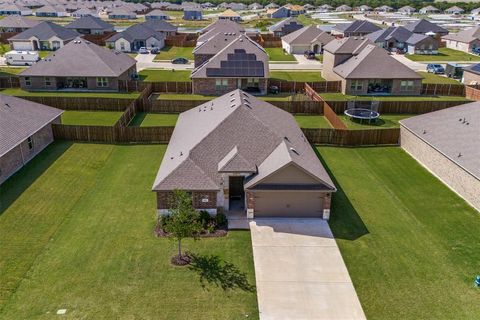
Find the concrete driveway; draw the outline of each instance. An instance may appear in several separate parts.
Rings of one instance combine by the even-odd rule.
[[[260,319],[265,320],[300,319],[304,320],[317,319],[366,319],[363,311],[335,240],[326,221],[319,219],[256,219],[250,223],[256,278],[257,293],[260,315]]]

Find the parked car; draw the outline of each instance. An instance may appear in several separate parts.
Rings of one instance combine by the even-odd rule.
[[[161,50],[157,47],[152,47],[150,51],[151,54],[158,54],[160,51]]]
[[[143,54],[148,54],[148,51],[146,47],[141,47],[138,52],[138,53]]]
[[[428,64],[427,67],[427,72],[429,73],[440,74],[444,74],[445,72],[445,70],[443,66],[439,64]]]
[[[279,94],[279,87],[274,85],[273,85],[269,87],[269,93],[274,94]]]
[[[171,63],[174,64],[186,64],[188,63],[188,59],[181,57],[177,57],[179,58],[175,58],[171,60]]]
[[[480,47],[477,47],[475,48],[471,51],[475,54],[479,54],[480,56]]]
[[[19,51],[13,50],[8,52],[4,54],[4,56],[6,64],[9,65],[24,66],[28,66],[32,65],[39,60],[39,56],[38,52],[32,51]]]
[[[315,60],[315,52],[310,50],[308,50],[304,52],[304,54],[305,58],[313,60],[314,58]]]

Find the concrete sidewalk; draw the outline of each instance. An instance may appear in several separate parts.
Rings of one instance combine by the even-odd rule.
[[[323,319],[366,319],[338,247],[326,221],[319,219],[256,219],[250,223],[256,278],[257,294],[261,320],[300,319],[304,320]]]

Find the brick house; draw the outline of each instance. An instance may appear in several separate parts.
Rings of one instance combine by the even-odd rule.
[[[463,75],[462,82],[466,85],[475,85],[480,84],[480,64],[474,64],[464,68],[463,71]]]
[[[461,31],[455,34],[449,34],[441,38],[446,42],[446,47],[451,49],[463,51],[469,53],[473,53],[471,52],[480,46],[480,26],[477,26]]]
[[[11,96],[0,95],[0,185],[32,159],[41,151],[53,141],[53,135],[51,125],[53,123],[60,123],[60,117],[63,111],[37,103]]]
[[[334,26],[331,31],[331,34],[335,36],[349,37],[358,36],[364,36],[382,29],[371,22],[364,20],[356,20],[350,23],[340,23]]]
[[[157,214],[169,214],[169,199],[173,190],[178,189],[187,191],[191,194],[194,207],[199,210],[205,210],[214,216],[217,212],[228,211],[242,212],[249,218],[258,217],[320,217],[328,220],[330,213],[331,193],[336,191],[335,186],[291,114],[240,90],[235,90],[220,97],[180,114],[179,118],[152,188],[157,196]]]
[[[214,57],[218,52],[237,38],[238,38],[239,34],[235,32],[223,32],[219,31],[219,32],[207,39],[204,38],[203,42],[199,43],[193,50],[194,60],[194,67],[196,68],[208,60]]]
[[[95,91],[117,91],[121,88],[119,82],[130,80],[136,72],[136,60],[126,54],[114,51],[101,47],[83,39],[78,38],[59,50],[33,65],[19,74],[21,88],[28,91],[43,90],[49,91],[56,90]]]
[[[194,94],[219,95],[238,89],[258,94],[265,94],[267,91],[269,71],[268,56],[264,49],[247,36],[242,34],[222,49],[214,56],[193,70],[191,75],[193,91]]]
[[[480,138],[480,102],[474,102],[417,116],[400,121],[400,139],[401,147],[439,179],[480,212]]]
[[[290,18],[285,19],[269,27],[268,29],[270,33],[277,37],[282,37],[288,34],[298,30],[305,27],[294,18],[290,17]]]
[[[388,55],[387,51],[375,45],[371,40],[359,37],[350,37],[333,40],[324,47],[324,55],[322,77],[329,81],[341,81],[342,84],[341,89],[342,93],[352,95],[384,95],[388,94],[395,95],[420,95],[422,87],[422,77],[414,71],[395,59]]]

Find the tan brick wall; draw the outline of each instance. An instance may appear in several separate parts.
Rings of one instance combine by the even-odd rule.
[[[476,83],[480,84],[480,75],[466,71],[464,71],[463,76],[463,83],[467,85],[471,84],[473,82],[478,82]]]
[[[401,127],[401,147],[420,163],[474,207],[480,211],[480,180],[474,177],[462,168],[431,146],[403,127]]]
[[[394,95],[420,95],[422,88],[422,83],[421,79],[417,80],[414,80],[413,90],[409,91],[404,91],[400,90],[402,80],[398,79],[394,79],[392,83],[391,94]],[[368,88],[368,79],[361,80],[363,83],[362,90],[351,90],[351,82],[354,80],[348,79],[349,80],[342,79],[342,93],[350,95],[363,95],[367,94]]]

